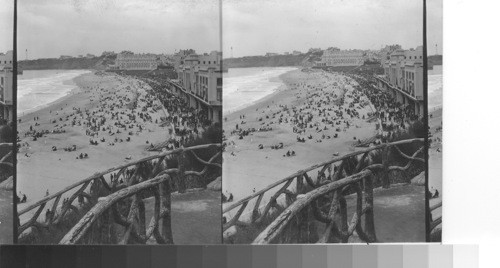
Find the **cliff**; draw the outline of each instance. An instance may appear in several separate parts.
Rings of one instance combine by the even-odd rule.
[[[61,59],[51,58],[21,61],[18,62],[18,68],[22,70],[37,70],[60,69],[90,69],[103,70],[108,66],[114,64],[115,57],[109,57],[99,56],[101,57],[87,58],[77,58]]]
[[[257,67],[270,67],[293,66],[313,66],[315,62],[320,60],[322,52],[317,52],[313,53],[308,53],[297,55],[287,55],[265,56],[250,56],[238,58],[232,58],[224,59],[224,68],[234,68]]]
[[[443,63],[442,64],[443,58],[442,60],[442,55],[431,55],[433,56],[428,56],[428,65],[431,66],[438,65],[442,65]]]

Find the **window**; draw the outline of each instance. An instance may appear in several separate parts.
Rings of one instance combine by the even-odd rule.
[[[219,88],[217,90],[217,99],[218,101],[222,101],[222,90],[223,89]]]
[[[223,82],[222,83],[222,78],[217,78],[217,86],[222,86]]]

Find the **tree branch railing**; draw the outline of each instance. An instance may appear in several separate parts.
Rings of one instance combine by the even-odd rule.
[[[264,219],[271,217],[271,209],[275,209],[279,214],[255,239],[252,243],[261,244],[275,243],[278,239],[283,239],[283,235],[286,230],[292,228],[298,229],[297,236],[299,240],[305,240],[308,232],[304,227],[311,215],[318,221],[326,225],[323,233],[316,242],[320,243],[347,242],[355,231],[361,240],[368,242],[376,242],[373,206],[373,190],[376,178],[375,174],[379,175],[382,187],[386,188],[390,186],[389,177],[389,172],[406,171],[416,162],[424,163],[424,159],[416,156],[422,155],[424,139],[418,138],[387,143],[360,150],[308,167],[274,183],[224,208],[223,213],[226,218],[226,222],[223,226],[223,232],[232,227],[241,227],[256,226],[264,222]],[[356,209],[349,223],[347,217],[347,208],[345,196],[352,193],[356,195]],[[399,162],[408,161],[404,166],[390,166],[388,155],[392,147],[401,157]],[[418,142],[422,146],[410,156],[402,152],[399,146]],[[382,154],[382,163],[371,163],[367,159],[371,153],[379,150]],[[269,196],[266,204],[261,206],[265,195]],[[316,178],[308,174],[318,170]],[[297,225],[290,228],[292,222]],[[250,202],[254,202],[247,210]],[[245,214],[247,219],[242,219]]]
[[[433,211],[438,209],[442,207],[442,201],[441,201],[429,207],[429,213],[431,213],[430,231],[430,233],[432,233],[434,229],[442,223],[442,217],[441,215],[438,217],[434,219],[432,219],[432,213]]]
[[[110,226],[115,224],[124,228],[123,232],[119,234],[120,238],[115,241],[109,237],[104,239],[104,243],[145,243],[153,236],[157,243],[166,244],[173,243],[171,224],[171,194],[175,183],[180,194],[186,191],[186,180],[188,176],[199,178],[207,173],[209,165],[221,173],[221,165],[215,161],[221,156],[222,144],[207,144],[172,150],[105,170],[73,184],[57,192],[42,199],[18,212],[18,234],[19,238],[28,228],[48,228],[64,220],[69,211],[75,212],[80,219],[64,237],[59,243],[67,244],[85,243],[86,240],[99,239],[99,235],[92,235],[97,231],[92,226]],[[154,200],[154,212],[147,227],[145,221],[145,210],[144,199],[151,196]],[[190,153],[195,156],[193,161],[199,162],[203,167],[202,171],[186,170],[186,153]],[[207,160],[201,158],[194,152],[210,149],[217,149],[216,153]],[[81,215],[77,206],[84,206],[91,207],[85,215]],[[50,207],[50,213],[46,213],[44,220],[40,215],[45,207]],[[176,166],[166,161],[177,159]],[[22,216],[28,219],[21,223]],[[59,205],[64,196],[66,201]],[[79,205],[74,204],[77,197]],[[35,214],[29,213],[36,209]],[[201,180],[205,188],[205,181]]]
[[[5,149],[9,150],[5,155],[1,156],[0,162],[0,166],[5,167],[10,170],[12,170],[14,166],[13,167],[13,162],[11,158],[12,158],[14,145],[11,143],[0,143],[0,149],[3,151]]]

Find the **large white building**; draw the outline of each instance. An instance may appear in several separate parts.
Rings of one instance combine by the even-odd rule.
[[[158,68],[157,56],[150,54],[141,54],[123,53],[118,54],[115,62],[115,66],[120,70],[154,70]]]
[[[192,107],[206,111],[208,119],[214,122],[222,122],[222,116],[222,52],[212,51],[212,53],[198,54],[193,53],[183,57],[180,62],[180,65],[176,68],[178,76],[178,85],[182,88],[177,88],[179,93],[182,93],[190,105]]]
[[[6,54],[0,53],[0,122],[11,122],[13,118],[13,56],[13,52],[9,50]]]
[[[423,47],[421,46],[417,47],[416,49],[404,50],[399,46],[393,46],[389,47],[386,47],[382,52],[381,64],[384,69],[384,75],[378,77],[378,83],[379,87],[386,90],[390,90],[397,101],[406,105],[410,105],[414,106],[415,113],[419,115],[423,115],[424,95],[423,74],[424,76],[423,63]]]
[[[364,56],[362,51],[352,50],[341,50],[338,48],[329,48],[324,51],[320,62],[316,63],[318,67],[329,67],[352,66],[359,66],[364,64]]]

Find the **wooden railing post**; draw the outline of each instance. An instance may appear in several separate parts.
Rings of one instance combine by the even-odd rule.
[[[364,179],[365,195],[364,194],[365,200],[365,205],[370,207],[365,213],[364,230],[366,234],[373,243],[377,240],[375,230],[374,214],[373,193],[373,183],[374,175],[372,174],[366,178]]]
[[[161,211],[165,211],[165,214],[161,220],[162,221],[161,230],[161,234],[166,244],[173,244],[172,226],[171,221],[171,189],[170,180],[166,180],[166,181],[160,184]]]
[[[107,210],[103,212],[103,213],[93,225],[92,229],[89,233],[91,237],[87,237],[87,244],[117,244],[117,238],[114,233],[114,224],[111,210]]]
[[[90,201],[92,204],[96,204],[99,198],[100,194],[100,187],[101,181],[97,179],[94,179],[91,183],[90,190],[89,188],[89,193],[91,198]]]
[[[145,203],[144,203],[142,194],[139,193],[138,196],[139,201],[138,206],[138,230],[137,230],[139,235],[144,236],[146,236],[146,215],[145,211],[146,211],[145,207]]]
[[[302,209],[302,210],[297,216],[297,222],[298,230],[297,239],[297,243],[307,243],[309,239],[309,218],[308,220],[309,212],[309,206]],[[300,195],[304,193],[305,192],[304,177],[303,175],[299,175],[296,179],[296,192],[299,199]]]
[[[178,171],[177,175],[178,187],[178,192],[180,193],[184,193],[186,190],[186,183],[184,175],[185,171],[185,164],[186,156],[184,151],[183,151],[181,152],[180,152],[177,159],[178,159]]]
[[[341,237],[342,244],[343,243],[348,243],[349,237],[350,236],[346,235],[348,231],[347,207],[347,203],[344,196],[343,197],[342,191],[340,188],[337,192],[339,208],[340,209],[336,212],[339,213],[339,223],[340,231],[342,232]]]
[[[300,176],[296,177],[296,194],[298,195],[303,194],[305,189],[304,188],[304,179],[303,175],[298,175]]]
[[[390,148],[387,146],[383,148],[382,155],[382,162],[383,168],[381,180],[382,180],[382,187],[385,188],[389,188],[389,152]]]

